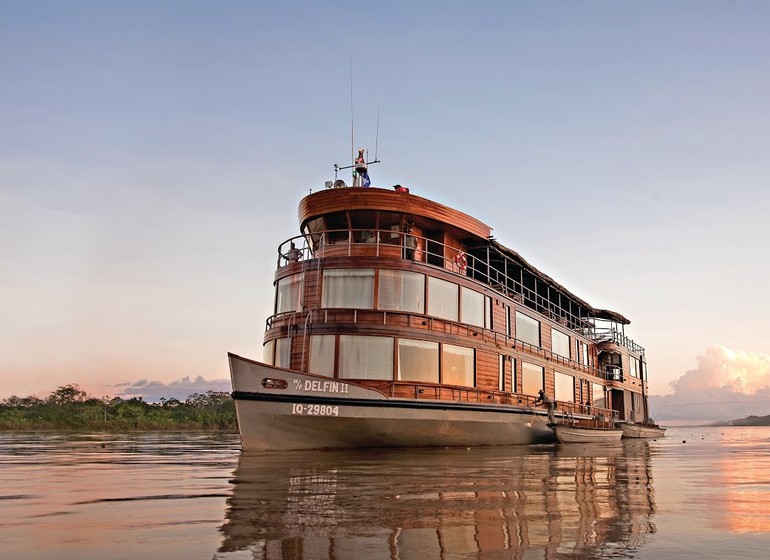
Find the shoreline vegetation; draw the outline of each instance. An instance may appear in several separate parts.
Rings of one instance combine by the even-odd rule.
[[[183,401],[173,398],[161,398],[160,403],[149,403],[138,397],[127,399],[112,397],[95,398],[75,384],[69,384],[57,388],[46,398],[12,396],[0,402],[0,431],[56,430],[81,431],[99,430],[106,431],[166,431],[195,430],[234,433],[238,432],[234,403],[229,393],[211,391],[190,395]]]
[[[765,426],[770,426],[770,415],[762,416],[752,415],[741,419],[716,422],[708,425],[710,426],[721,427],[733,426],[738,427]]]

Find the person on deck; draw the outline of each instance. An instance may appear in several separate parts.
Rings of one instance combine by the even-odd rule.
[[[354,167],[354,186],[370,187],[371,183],[368,173],[368,168],[364,156],[364,149],[360,148],[358,152],[358,157],[355,158]]]
[[[288,254],[287,259],[289,263],[294,263],[298,262],[301,258],[302,254],[301,250],[295,246],[294,242],[291,242],[290,247]]]
[[[534,405],[543,404],[547,407],[548,411],[548,417],[549,423],[554,424],[555,422],[554,409],[555,411],[555,402],[545,393],[544,389],[540,389],[538,393],[538,398],[534,401]]]
[[[413,230],[411,222],[404,227],[404,258],[411,260],[415,260],[416,254],[417,242],[417,238],[412,234]]]

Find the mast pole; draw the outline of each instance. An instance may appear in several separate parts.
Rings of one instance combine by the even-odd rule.
[[[350,59],[349,73],[350,85],[350,100],[351,122],[351,164],[354,165],[355,163],[354,132],[354,122],[353,99],[353,77],[352,56]]]

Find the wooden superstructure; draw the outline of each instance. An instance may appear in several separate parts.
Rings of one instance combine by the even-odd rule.
[[[646,363],[643,348],[624,335],[628,320],[617,312],[596,309],[491,237],[490,227],[465,213],[409,193],[376,188],[331,188],[308,195],[299,204],[300,235],[280,244],[275,278],[276,296],[274,312],[266,321],[263,362],[269,365],[375,390],[388,398],[472,403],[494,406],[535,407],[539,389],[545,389],[561,418],[615,419],[642,422],[646,417]]]

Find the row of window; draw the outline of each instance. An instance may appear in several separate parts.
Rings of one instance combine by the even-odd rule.
[[[519,311],[515,311],[516,340],[517,339],[537,347],[542,347],[541,334],[541,322]],[[570,336],[552,327],[551,330],[551,351],[555,354],[569,360],[573,359],[573,348]],[[588,367],[591,363],[591,358],[589,351],[588,344],[576,339],[575,338],[574,355],[574,360]],[[509,336],[511,332],[506,332]]]
[[[408,271],[382,269],[324,269],[321,308],[375,309],[375,287],[376,283],[376,309],[391,310],[425,314],[453,321],[459,321],[480,327],[491,328],[491,298],[475,291],[444,280]],[[295,275],[278,280],[276,299],[276,313],[299,311],[302,307],[302,275]]]
[[[338,378],[355,379],[415,381],[473,387],[476,383],[475,376],[475,351],[471,348],[429,341],[387,337],[352,335],[311,335],[308,368],[310,373],[334,377],[335,371]],[[290,368],[290,339],[282,338],[264,344],[264,360],[279,367]]]
[[[308,368],[309,373],[345,379],[394,380],[433,383],[472,387],[476,387],[475,349],[450,344],[420,340],[386,337],[354,335],[311,335]],[[502,353],[499,357],[499,372],[498,389],[536,396],[539,390],[545,388],[545,371],[542,366],[522,361],[520,383],[511,372],[516,370],[516,359],[508,360]],[[594,406],[604,407],[604,385],[591,382],[590,388],[584,388],[582,380],[576,392],[574,376],[555,371],[555,398],[560,401],[585,403],[589,400]],[[264,362],[290,369],[290,338],[281,338],[264,344]],[[507,368],[506,363],[512,363],[511,369]]]
[[[492,329],[492,299],[478,292],[448,281],[409,271],[385,269],[324,269],[321,308],[373,309],[401,311],[428,315]],[[294,275],[280,279],[277,285],[275,313],[281,313],[302,310],[302,275]],[[507,307],[506,320],[506,335],[511,336],[511,311],[515,314],[515,338],[538,348],[542,346],[540,321],[518,311]],[[591,364],[587,344],[576,339],[573,350],[570,336],[552,327],[551,334],[552,352],[567,359],[572,359],[574,349],[575,360],[586,366]]]

